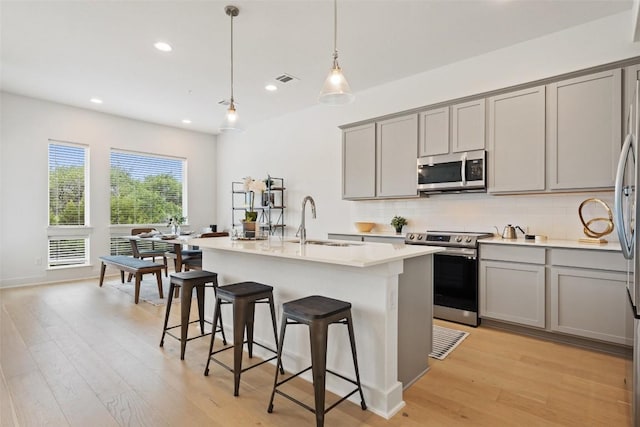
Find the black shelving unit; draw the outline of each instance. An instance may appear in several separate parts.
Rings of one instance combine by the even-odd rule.
[[[284,239],[284,229],[287,225],[284,223],[285,193],[284,179],[270,176],[267,177],[267,188],[260,199],[260,194],[255,194],[251,191],[245,191],[243,182],[236,181],[232,182],[232,227],[241,226],[245,216],[245,212],[250,209],[250,198],[255,198],[253,206],[253,210],[258,212],[258,216],[257,221],[261,227],[268,229],[270,235],[279,235]]]

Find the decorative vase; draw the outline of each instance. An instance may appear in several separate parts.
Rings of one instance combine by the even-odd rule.
[[[401,234],[402,232],[402,228],[404,227],[395,227],[396,234]]]
[[[177,228],[176,224],[172,223],[170,227],[170,233],[173,234],[177,234]]]
[[[244,235],[247,238],[254,238],[255,236],[256,225],[256,221],[251,221],[244,220],[242,223]]]

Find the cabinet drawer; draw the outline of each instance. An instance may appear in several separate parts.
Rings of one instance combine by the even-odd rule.
[[[621,252],[616,252],[593,250],[557,249],[552,249],[550,257],[551,264],[555,266],[564,266],[617,271],[626,272],[627,260],[622,256]]]
[[[535,264],[545,264],[545,257],[546,249],[539,247],[518,247],[511,245],[480,244],[480,259],[489,259],[503,261],[508,261]]]

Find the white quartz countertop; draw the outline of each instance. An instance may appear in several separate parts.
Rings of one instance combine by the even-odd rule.
[[[348,244],[348,246],[326,246],[314,244],[307,244],[302,247],[297,243],[275,237],[265,240],[250,241],[246,240],[235,240],[225,237],[217,238],[193,239],[188,244],[197,245],[201,248],[220,250],[307,261],[357,267],[367,267],[404,259],[436,253],[445,249],[441,247],[398,244],[359,242],[333,240],[327,242]]]
[[[524,246],[547,247],[555,248],[578,249],[596,250],[615,251],[621,251],[619,242],[611,242],[602,244],[584,243],[577,240],[571,240],[549,239],[542,241],[525,240],[524,238],[512,239],[503,239],[499,237],[493,237],[479,240],[479,244],[492,244],[509,245]]]

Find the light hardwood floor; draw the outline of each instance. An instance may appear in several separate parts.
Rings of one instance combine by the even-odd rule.
[[[243,373],[239,397],[233,398],[233,376],[214,363],[209,377],[203,376],[209,340],[205,338],[188,342],[185,362],[179,360],[179,341],[167,338],[163,349],[158,347],[165,308],[142,302],[136,306],[129,295],[108,286],[100,288],[94,280],[78,282],[0,290],[0,426],[114,426],[118,425],[179,426],[315,426],[313,414],[281,397],[276,399],[274,414],[266,413],[275,368],[268,364]],[[630,426],[629,409],[630,395],[625,386],[625,358],[596,352],[485,327],[475,329],[437,321],[442,325],[469,331],[471,335],[443,361],[431,360],[431,370],[404,393],[406,405],[392,420],[386,420],[349,402],[344,402],[326,415],[326,426]],[[311,386],[303,380],[294,380],[292,386],[311,405]],[[359,354],[360,363],[366,363],[367,354]],[[174,309],[172,316],[177,322],[179,309]]]

